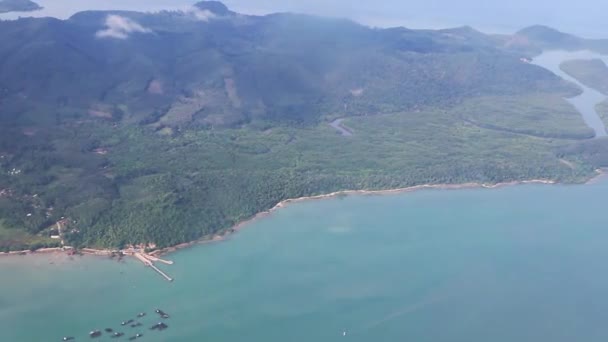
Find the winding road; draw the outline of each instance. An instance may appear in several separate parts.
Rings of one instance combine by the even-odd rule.
[[[346,119],[342,118],[340,118],[331,122],[329,125],[335,129],[343,136],[352,136],[353,132],[342,124],[342,122]]]

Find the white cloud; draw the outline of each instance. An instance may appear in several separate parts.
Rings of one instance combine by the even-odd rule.
[[[139,33],[150,33],[152,30],[146,28],[129,18],[117,15],[107,15],[105,23],[106,29],[98,31],[95,35],[99,38],[104,38],[127,39],[130,33],[138,32]]]
[[[198,20],[202,21],[207,22],[212,19],[214,19],[218,16],[216,14],[208,10],[202,10],[198,8],[194,7],[188,10],[187,13],[191,15]]]

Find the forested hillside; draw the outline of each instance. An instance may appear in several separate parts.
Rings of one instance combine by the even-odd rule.
[[[561,99],[580,91],[546,70],[522,61],[521,50],[507,48],[502,38],[491,37],[467,27],[447,30],[372,29],[347,20],[292,14],[275,14],[261,17],[236,14],[218,2],[201,2],[188,11],[148,14],[132,12],[84,12],[64,21],[48,18],[0,22],[0,248],[17,249],[51,244],[59,220],[65,242],[77,246],[118,247],[134,243],[153,243],[161,248],[223,231],[284,199],[348,189],[384,189],[428,183],[497,182],[539,178],[572,181],[586,180],[603,161],[585,157],[582,141],[593,136],[574,109]],[[341,117],[354,135],[342,136],[327,123]]]

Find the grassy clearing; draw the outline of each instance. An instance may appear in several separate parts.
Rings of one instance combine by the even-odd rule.
[[[37,246],[41,247],[58,243],[58,241],[52,239],[30,234],[22,230],[7,228],[0,220],[0,252],[12,250],[22,250],[27,249],[33,246]]]

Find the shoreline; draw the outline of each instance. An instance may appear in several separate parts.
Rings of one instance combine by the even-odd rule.
[[[63,247],[42,248],[34,251],[29,250],[11,251],[6,253],[4,252],[0,252],[0,257],[15,256],[37,255],[52,254],[63,254],[70,251],[75,251],[72,247],[67,246]],[[117,252],[117,250],[84,248],[77,251],[76,255],[110,256]]]
[[[472,189],[478,188],[483,189],[494,189],[512,186],[530,184],[543,184],[548,185],[565,184],[554,180],[538,179],[515,181],[490,184],[472,182],[457,184],[425,184],[401,188],[378,190],[346,190],[338,191],[326,194],[287,199],[279,202],[275,206],[268,210],[260,212],[250,218],[240,222],[230,228],[212,235],[208,235],[194,241],[182,243],[177,245],[156,250],[149,252],[149,255],[158,257],[167,255],[180,250],[196,246],[227,241],[233,234],[237,233],[251,223],[259,219],[267,217],[276,211],[292,204],[305,201],[330,199],[342,196],[357,195],[388,195],[405,193],[431,189],[444,190],[449,190]],[[0,253],[0,257],[7,256],[17,256],[60,253],[66,252],[69,248],[57,247],[59,248],[47,248],[34,251],[27,250],[21,251],[14,251],[7,253]],[[83,248],[79,252],[84,255],[103,256],[110,256],[118,250]],[[593,184],[605,176],[608,176],[608,170],[604,169],[597,169],[595,175],[585,182],[580,184]],[[122,252],[126,256],[132,256],[131,253]]]
[[[292,204],[305,201],[329,199],[342,196],[357,195],[388,195],[412,192],[428,189],[451,190],[483,188],[481,189],[493,189],[517,185],[532,184],[542,184],[553,185],[561,183],[554,180],[534,179],[532,180],[516,181],[491,184],[476,183],[474,182],[458,184],[425,184],[402,188],[379,190],[343,190],[321,195],[309,196],[302,197],[283,200],[270,209],[256,214],[252,217],[239,223],[228,229],[223,233],[219,233],[212,236],[207,236],[195,241],[184,243],[150,252],[150,255],[159,256],[167,255],[180,250],[200,245],[227,241],[232,235],[237,233],[251,223],[259,219],[267,217],[271,215],[276,211]],[[605,174],[604,170],[598,170],[598,174],[583,184],[588,184],[597,178]]]

